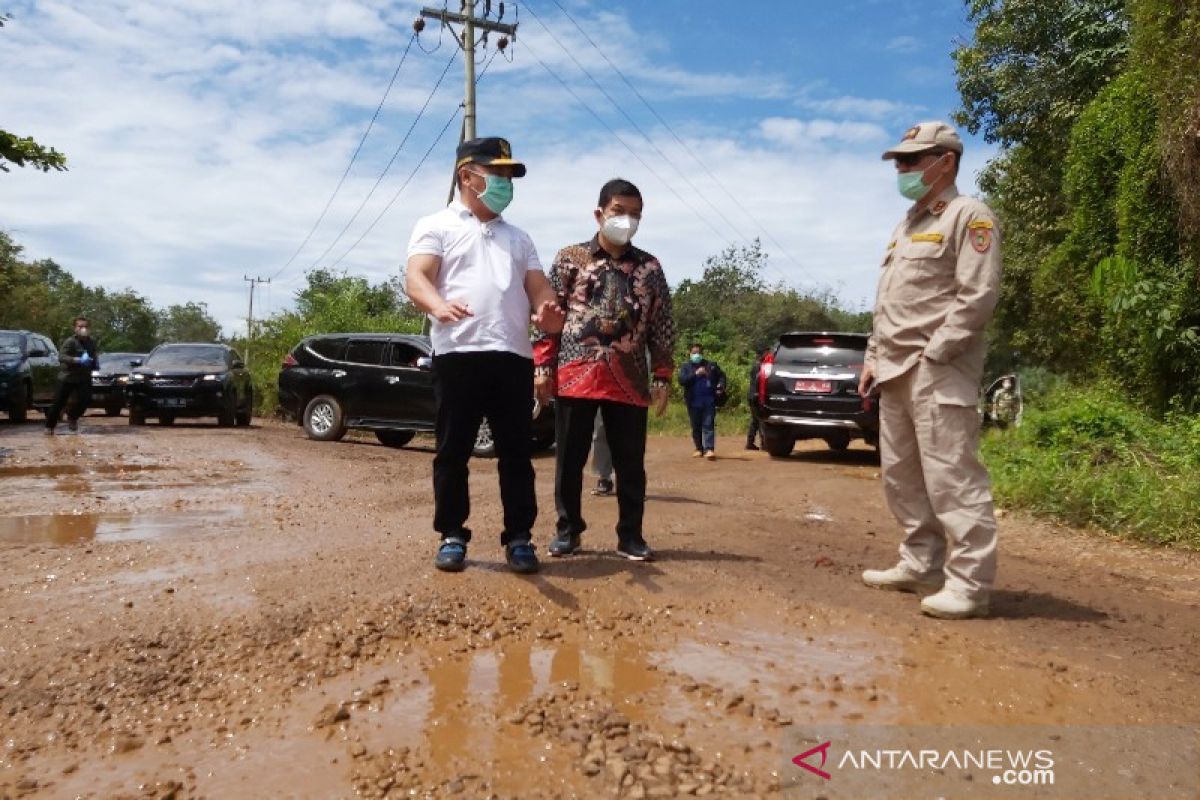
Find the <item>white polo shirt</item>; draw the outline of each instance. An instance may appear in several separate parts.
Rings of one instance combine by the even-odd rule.
[[[460,352],[507,351],[532,359],[529,326],[531,306],[523,284],[527,271],[543,270],[529,234],[498,217],[486,223],[477,219],[461,201],[456,200],[443,210],[422,218],[416,223],[408,247],[408,255],[436,255],[442,259],[435,286],[441,298],[465,302],[474,315],[455,323],[443,323],[432,318],[431,336],[435,354]]]

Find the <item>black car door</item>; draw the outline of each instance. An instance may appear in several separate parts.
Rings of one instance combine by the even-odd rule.
[[[432,372],[421,360],[426,354],[424,350],[405,340],[392,340],[388,351],[385,381],[387,388],[386,408],[387,418],[419,427],[432,425],[434,418]]]
[[[346,373],[342,380],[344,391],[342,397],[345,416],[350,419],[388,419],[388,401],[390,385],[386,380],[387,374],[383,362],[388,342],[384,339],[350,339],[342,366]]]

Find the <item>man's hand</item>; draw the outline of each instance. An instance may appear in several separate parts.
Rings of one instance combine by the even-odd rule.
[[[875,372],[872,365],[866,364],[863,368],[860,379],[858,390],[860,396],[866,397],[870,391],[874,390],[875,378]]]
[[[698,376],[703,376],[707,375],[707,368],[703,366],[700,366],[695,369],[695,374]]]
[[[556,301],[544,301],[537,309],[536,313],[532,315],[531,320],[537,328],[548,334],[560,334],[565,324],[565,312]]]
[[[654,383],[651,387],[651,407],[654,411],[656,417],[661,417],[665,415],[669,399],[669,385],[665,383]]]
[[[456,300],[444,300],[432,308],[430,313],[440,322],[447,324],[457,322],[468,317],[473,316],[473,313],[465,302]]]
[[[554,398],[555,392],[554,379],[548,376],[535,376],[534,383],[534,389],[535,397],[540,405],[544,407]]]

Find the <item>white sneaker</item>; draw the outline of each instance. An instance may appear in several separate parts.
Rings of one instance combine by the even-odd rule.
[[[956,620],[987,616],[989,603],[987,594],[969,596],[957,591],[945,588],[935,594],[924,598],[921,602],[921,611],[929,616],[941,619]]]
[[[862,581],[869,587],[886,590],[914,593],[929,593],[936,592],[941,589],[945,579],[940,573],[926,577],[921,577],[902,565],[898,565],[889,569],[883,570],[865,570],[862,574]]]

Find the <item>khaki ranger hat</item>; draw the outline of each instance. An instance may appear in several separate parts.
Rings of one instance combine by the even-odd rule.
[[[919,123],[906,131],[899,144],[883,153],[882,158],[886,160],[893,159],[899,155],[917,153],[934,149],[940,149],[952,151],[961,155],[963,151],[961,138],[954,128],[944,122],[933,121]]]

